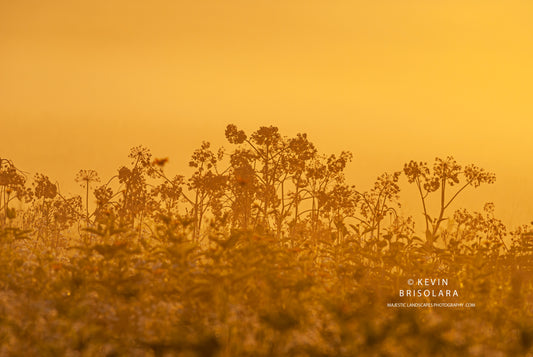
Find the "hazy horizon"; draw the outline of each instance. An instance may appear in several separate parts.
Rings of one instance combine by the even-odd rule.
[[[251,133],[261,126],[278,125],[282,134],[290,137],[305,131],[323,154],[350,150],[355,156],[347,171],[349,182],[366,189],[381,172],[400,170],[408,160],[433,162],[434,157],[454,156],[460,164],[473,163],[497,174],[497,183],[466,194],[453,208],[466,207],[480,212],[484,202],[495,202],[497,216],[512,226],[532,221],[533,213],[532,143],[533,112],[528,95],[533,87],[531,4],[526,2],[454,1],[441,4],[422,1],[346,2],[246,2],[242,1],[194,3],[167,1],[147,3],[136,1],[97,1],[86,4],[67,1],[0,3],[0,109],[3,135],[0,147],[0,156],[12,159],[18,167],[33,174],[39,171],[60,182],[64,190],[78,194],[74,178],[79,169],[96,169],[104,179],[126,161],[130,147],[141,144],[151,149],[155,156],[170,157],[170,172],[185,172],[189,156],[204,140],[229,147],[224,138],[224,127],[231,122]],[[403,184],[402,200],[408,214],[420,214],[419,203],[412,198],[412,187]]]

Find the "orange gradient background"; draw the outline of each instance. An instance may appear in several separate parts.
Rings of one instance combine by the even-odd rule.
[[[434,157],[452,155],[462,164],[474,163],[497,174],[497,184],[462,195],[453,208],[465,207],[481,211],[483,202],[496,202],[496,215],[512,226],[533,220],[533,102],[533,1],[394,1],[141,1],[131,0],[55,1],[0,1],[0,156],[12,159],[19,168],[30,173],[41,172],[60,182],[63,190],[79,193],[73,177],[80,168],[94,169],[107,178],[126,160],[130,147],[141,144],[150,147],[155,156],[170,157],[169,171],[183,172],[193,150],[204,140],[229,147],[224,138],[224,127],[230,122],[250,132],[262,125],[275,125],[288,137],[304,131],[323,153],[353,151],[355,160],[347,169],[348,180],[365,190],[380,172],[400,170],[410,159],[432,161]],[[403,184],[404,213],[417,215],[421,212],[412,187]]]

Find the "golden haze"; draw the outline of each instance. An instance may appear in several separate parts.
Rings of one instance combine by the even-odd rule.
[[[379,173],[400,169],[409,159],[433,161],[434,156],[454,155],[460,163],[473,163],[497,173],[498,183],[464,196],[457,205],[481,210],[483,201],[495,201],[498,215],[513,225],[531,221],[533,210],[532,152],[533,114],[530,98],[533,80],[533,22],[533,3],[525,1],[337,1],[223,1],[188,2],[184,1],[99,1],[0,1],[0,114],[2,136],[0,152],[26,171],[47,173],[71,190],[79,190],[72,178],[80,168],[94,168],[107,178],[124,161],[130,147],[143,143],[157,155],[171,157],[171,170],[182,171],[191,152],[204,140],[224,145],[224,127],[232,122],[249,132],[263,125],[277,125],[286,136],[306,131],[322,152],[352,151],[356,156],[347,173],[355,184],[367,187]],[[406,210],[418,215],[418,202],[408,200]],[[412,187],[404,185],[404,198],[411,194]]]

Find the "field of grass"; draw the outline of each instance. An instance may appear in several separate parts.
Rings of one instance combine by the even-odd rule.
[[[401,171],[380,175],[371,189],[365,192],[346,182],[343,172],[352,154],[320,155],[304,133],[292,138],[283,137],[275,127],[263,127],[249,135],[229,124],[225,133],[232,150],[213,150],[206,141],[193,153],[189,165],[194,173],[188,177],[165,173],[166,158],[153,158],[148,148],[132,148],[128,163],[119,169],[116,176],[103,180],[93,170],[81,170],[76,178],[85,194],[66,198],[50,178],[40,173],[29,179],[11,160],[0,158],[0,356],[464,356],[533,356],[533,228],[530,224],[510,230],[495,217],[493,204],[487,204],[482,212],[453,211],[453,200],[464,191],[495,182],[495,175],[473,165],[461,166],[452,158],[436,159],[434,165],[412,161]],[[403,176],[418,189],[426,227],[414,227],[413,218],[397,215],[400,198],[399,178]],[[450,290],[452,296],[437,296],[440,290]],[[431,285],[431,279],[441,279],[442,285]]]

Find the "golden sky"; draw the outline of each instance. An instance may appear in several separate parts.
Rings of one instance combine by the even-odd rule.
[[[92,168],[108,178],[119,165],[126,162],[130,146],[145,144],[158,156],[169,156],[175,171],[183,169],[191,152],[204,140],[224,145],[224,127],[232,122],[250,132],[262,125],[277,125],[287,136],[306,131],[322,152],[352,151],[356,157],[347,172],[353,183],[366,187],[383,171],[399,170],[408,160],[432,160],[436,156],[454,155],[460,163],[475,163],[497,173],[497,185],[465,196],[457,205],[480,210],[484,201],[495,201],[498,215],[513,225],[533,220],[533,104],[533,2],[512,0],[446,1],[423,0],[329,1],[243,1],[36,0],[0,1],[0,156],[10,158],[25,171],[46,173],[74,190],[73,179],[79,168]],[[407,209],[418,213],[419,207],[408,200]],[[405,186],[405,195],[412,195],[412,188]]]

